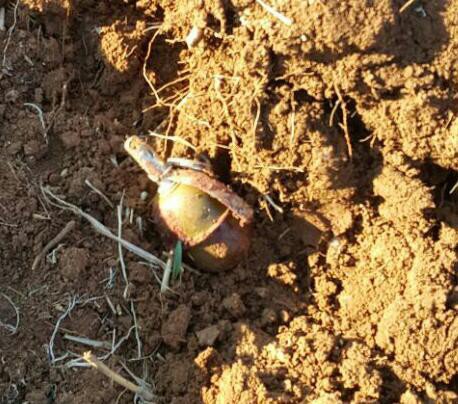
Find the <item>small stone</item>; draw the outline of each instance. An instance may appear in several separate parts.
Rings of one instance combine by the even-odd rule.
[[[39,150],[39,146],[40,146],[38,142],[34,140],[27,142],[24,146],[24,152],[26,156],[28,156],[35,155]]]
[[[224,308],[228,311],[235,317],[240,317],[245,313],[246,309],[241,298],[239,294],[235,293],[234,293],[228,297],[225,298],[222,303]]]
[[[25,401],[32,404],[37,403],[42,403],[47,401],[47,397],[46,391],[45,391],[41,389],[33,389],[25,394]]]
[[[276,312],[273,309],[267,308],[263,310],[261,317],[261,322],[263,325],[267,325],[274,324],[277,320],[277,316]]]
[[[16,155],[18,153],[22,150],[22,142],[18,141],[11,143],[8,147],[7,145],[7,150],[8,154],[12,155]]]
[[[48,181],[50,185],[57,185],[60,181],[61,177],[56,173],[51,173],[48,178]]]
[[[43,102],[43,89],[41,88],[36,88],[34,92],[34,99],[35,103],[40,104]]]
[[[81,141],[79,133],[75,131],[69,131],[60,134],[60,138],[67,149],[70,149],[79,146],[79,145]]]
[[[263,287],[257,287],[256,289],[255,287],[255,291],[258,296],[264,299],[267,298],[269,293],[267,288]]]
[[[17,90],[13,89],[14,90],[11,90],[5,94],[5,102],[11,103],[15,103],[17,100],[19,96],[19,92]]]
[[[117,153],[123,150],[124,139],[122,136],[116,135],[112,135],[109,140],[110,146],[114,153]]]
[[[197,335],[199,345],[202,346],[213,346],[220,333],[218,326],[214,325],[206,328],[200,331],[196,332],[196,337]]]
[[[47,151],[47,146],[43,143],[36,140],[31,140],[25,144],[24,147],[24,154],[28,157],[33,157],[38,160],[45,156]]]
[[[102,154],[108,154],[111,152],[111,148],[109,143],[107,140],[103,139],[99,139],[97,143],[97,151]]]
[[[68,169],[66,168],[62,170],[60,174],[61,177],[66,177],[68,174]]]
[[[209,296],[208,292],[204,291],[198,291],[193,294],[191,298],[191,302],[196,306],[200,306],[204,304],[205,302],[209,301],[210,296]]]
[[[399,402],[402,404],[419,404],[422,402],[415,393],[410,390],[407,390],[402,394]]]
[[[65,277],[72,279],[77,279],[82,273],[86,269],[89,262],[89,254],[87,250],[82,248],[70,247],[63,252],[62,257],[60,261],[61,270]]]
[[[143,202],[144,201],[148,198],[149,194],[147,191],[143,191],[142,193],[141,191],[140,198]]]
[[[286,323],[290,321],[291,319],[291,314],[286,310],[282,309],[280,312],[280,318],[283,323]]]
[[[199,369],[206,374],[210,373],[212,368],[220,365],[222,361],[222,358],[218,351],[211,347],[208,347],[203,351],[198,354],[194,361],[194,362]]]
[[[220,340],[224,340],[229,337],[230,333],[231,333],[233,328],[232,323],[228,320],[220,320],[219,322],[218,320],[219,337]]]
[[[167,319],[163,324],[161,328],[161,335],[164,341],[164,343],[172,348],[177,349],[186,341],[186,334],[189,324],[191,317],[191,310],[185,305],[180,305],[178,308],[171,312]]]
[[[130,264],[129,269],[129,280],[136,283],[141,284],[146,284],[150,282],[151,280],[151,269],[147,266],[140,263],[135,262]]]

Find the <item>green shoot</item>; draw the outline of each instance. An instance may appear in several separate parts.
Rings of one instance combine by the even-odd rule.
[[[172,274],[172,279],[175,280],[181,275],[182,271],[182,242],[178,240],[175,247],[173,255]]]

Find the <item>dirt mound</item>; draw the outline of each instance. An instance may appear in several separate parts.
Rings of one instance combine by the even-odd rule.
[[[95,371],[72,365],[88,347],[70,338],[75,335],[104,343],[93,351],[100,357],[116,347],[104,360],[111,368],[129,378],[129,371],[150,385],[159,402],[187,403],[396,402],[457,402],[458,334],[457,246],[458,242],[458,5],[454,0],[432,2],[395,0],[307,1],[208,0],[94,1],[25,0],[20,2],[0,1],[0,24],[5,9],[5,30],[0,29],[0,353],[0,401],[8,403],[131,402],[134,396]],[[216,174],[256,209],[251,255],[233,271],[218,275],[187,271],[171,285],[173,291],[162,295],[156,278],[163,276],[131,253],[123,251],[129,284],[126,289],[117,244],[95,232],[87,221],[48,202],[42,186],[88,213],[116,233],[119,227],[116,206],[123,200],[122,237],[163,259],[165,249],[161,236],[151,221],[150,200],[156,189],[121,147],[126,136],[152,133],[151,143],[161,156],[200,157],[210,159]],[[33,271],[32,262],[71,219],[77,225],[45,254]],[[202,37],[190,48],[185,40],[194,27]]]

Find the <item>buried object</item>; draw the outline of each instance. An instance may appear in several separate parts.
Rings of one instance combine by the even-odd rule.
[[[155,220],[171,238],[181,240],[184,244],[187,254],[194,262],[198,268],[214,272],[227,270],[233,268],[247,254],[250,244],[250,227],[253,217],[253,210],[246,202],[226,186],[215,178],[211,170],[205,164],[184,159],[170,159],[165,163],[161,161],[150,146],[143,140],[135,135],[125,141],[125,149],[147,174],[150,179],[158,184],[158,190],[153,202],[153,212]]]

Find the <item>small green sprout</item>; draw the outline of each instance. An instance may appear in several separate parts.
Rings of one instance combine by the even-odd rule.
[[[181,274],[183,269],[182,264],[182,241],[178,240],[175,247],[173,255],[172,275],[172,279],[176,280]]]

